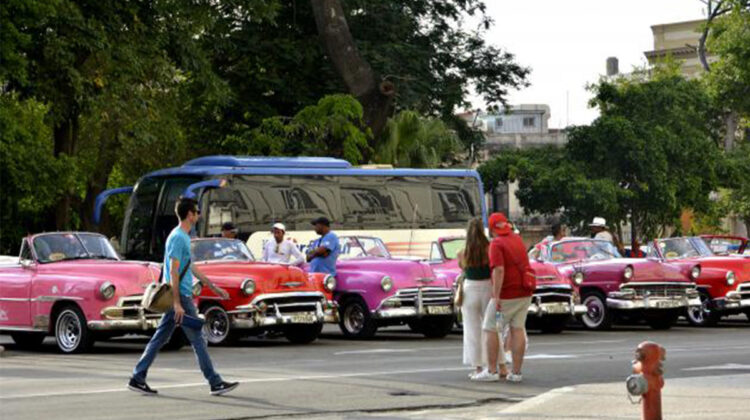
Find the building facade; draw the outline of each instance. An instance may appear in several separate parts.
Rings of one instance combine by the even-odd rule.
[[[705,19],[689,21],[654,25],[651,27],[654,39],[654,50],[643,52],[650,65],[656,65],[670,56],[681,63],[681,73],[687,77],[698,77],[703,70],[699,57],[698,52],[699,39],[701,35],[701,26],[705,23]],[[707,59],[709,63],[715,60],[715,57],[708,54]]]

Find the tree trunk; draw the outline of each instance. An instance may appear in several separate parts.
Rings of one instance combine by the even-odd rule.
[[[342,78],[349,92],[362,103],[364,110],[364,119],[377,139],[382,132],[388,117],[392,114],[395,88],[391,82],[380,80],[371,67],[360,55],[350,31],[343,9],[339,0],[311,0],[312,7],[319,35],[326,51],[336,71]]]
[[[54,155],[56,158],[63,154],[70,156],[75,155],[75,147],[79,133],[79,124],[78,115],[74,115],[60,122],[53,130],[54,142]],[[70,191],[65,191],[53,210],[54,214],[48,220],[48,229],[59,230],[69,229],[70,213],[72,202],[71,198],[72,194]]]
[[[726,130],[724,138],[724,148],[726,152],[730,152],[733,150],[735,141],[739,118],[737,112],[731,111],[726,114],[725,119],[725,128]]]

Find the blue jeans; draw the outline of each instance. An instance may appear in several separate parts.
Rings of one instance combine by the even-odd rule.
[[[141,383],[145,383],[148,370],[155,359],[158,352],[169,340],[174,331],[177,326],[174,319],[175,310],[169,309],[162,317],[156,331],[147,345],[133,372],[133,379]],[[207,350],[207,344],[203,334],[203,330],[197,330],[183,326],[182,328],[187,338],[192,346],[202,373],[211,386],[219,385],[223,379],[215,372]],[[192,297],[180,296],[181,303],[186,315],[197,317],[197,310],[193,302]]]

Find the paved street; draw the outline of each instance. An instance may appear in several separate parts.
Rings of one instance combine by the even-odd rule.
[[[750,322],[739,316],[713,329],[695,329],[683,324],[669,331],[655,332],[644,326],[618,327],[610,332],[589,332],[574,328],[559,335],[532,335],[523,384],[473,383],[466,378],[467,368],[461,366],[461,334],[455,333],[442,340],[426,340],[401,328],[384,329],[371,341],[345,341],[336,327],[327,327],[323,338],[309,346],[293,346],[282,340],[247,340],[237,346],[210,349],[218,370],[226,379],[241,381],[240,389],[223,397],[210,397],[189,348],[160,355],[150,373],[149,384],[161,392],[158,398],[143,397],[125,389],[126,380],[145,342],[140,339],[98,343],[93,354],[65,356],[56,354],[50,340],[41,353],[17,351],[8,336],[0,336],[0,344],[7,348],[0,360],[0,419],[70,418],[75,419],[129,419],[166,418],[211,419],[279,417],[356,418],[541,418],[545,402],[557,397],[559,401],[575,402],[576,389],[591,396],[585,406],[577,405],[581,417],[604,418],[594,411],[601,391],[601,410],[619,418],[638,418],[639,408],[628,403],[622,382],[629,373],[634,347],[643,340],[654,340],[667,348],[665,406],[688,411],[698,400],[670,398],[669,387],[703,394],[700,384],[713,387],[723,384],[737,394],[750,384]],[[731,418],[732,410],[750,409],[746,400],[724,391],[723,418]],[[701,382],[674,378],[706,377]],[[603,384],[573,389],[568,387],[582,384]],[[553,407],[547,418],[558,418]],[[531,414],[522,414],[533,404]]]

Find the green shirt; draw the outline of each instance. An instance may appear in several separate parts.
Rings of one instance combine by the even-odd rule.
[[[489,265],[473,267],[467,267],[463,269],[465,279],[472,280],[487,280],[491,277],[491,273]]]

